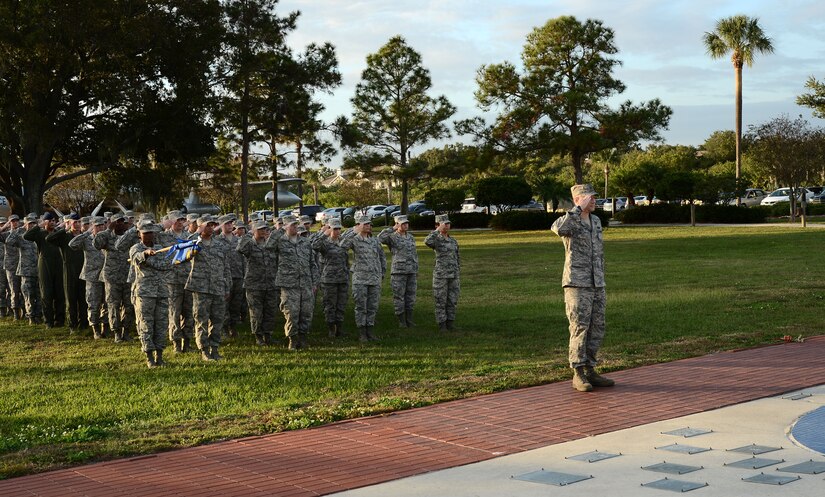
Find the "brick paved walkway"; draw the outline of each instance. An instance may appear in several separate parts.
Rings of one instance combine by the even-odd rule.
[[[348,421],[317,428],[236,440],[159,454],[109,462],[0,481],[0,496],[126,496],[130,497],[203,496],[307,496],[322,495],[488,459],[589,436],[696,413],[825,383],[825,335],[807,341],[718,354],[611,373],[618,386],[586,394],[576,392],[565,382],[498,393],[391,414]]]

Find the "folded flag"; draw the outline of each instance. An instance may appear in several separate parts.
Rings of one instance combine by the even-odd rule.
[[[178,240],[178,243],[168,248],[167,258],[173,258],[173,264],[179,264],[188,261],[194,257],[200,249],[200,237],[196,240],[187,241],[183,240]]]

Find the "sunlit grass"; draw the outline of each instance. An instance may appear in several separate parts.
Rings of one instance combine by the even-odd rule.
[[[383,341],[363,346],[356,339],[351,308],[347,317],[348,335],[343,340],[329,341],[318,306],[309,350],[294,354],[280,348],[256,348],[246,328],[242,337],[228,341],[223,351],[227,361],[206,365],[195,354],[175,355],[169,351],[167,369],[147,370],[137,344],[121,346],[84,337],[69,337],[67,331],[0,323],[0,476],[5,477],[95,460],[189,446],[215,440],[307,427],[342,419],[569,378],[566,362],[567,330],[560,285],[563,252],[560,240],[548,231],[520,233],[480,232],[455,233],[461,245],[462,287],[456,332],[440,334],[434,322],[431,288],[432,252],[420,245],[421,270],[415,330],[396,329],[386,280],[376,329]],[[602,353],[605,368],[612,370],[703,354],[719,350],[770,343],[785,335],[821,335],[825,260],[819,253],[825,231],[761,226],[750,228],[622,227],[605,231],[608,294],[607,335]]]

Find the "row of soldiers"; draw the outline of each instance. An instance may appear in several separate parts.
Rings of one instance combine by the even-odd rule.
[[[173,210],[157,225],[151,215],[142,215],[136,226],[130,213],[83,219],[74,214],[64,217],[62,227],[56,225],[56,216],[47,212],[39,222],[34,214],[27,215],[21,228],[15,215],[0,227],[0,240],[5,241],[5,252],[20,255],[17,261],[6,259],[3,264],[16,264],[11,276],[19,277],[21,291],[16,293],[8,283],[10,305],[0,305],[0,313],[9,307],[16,318],[23,319],[23,300],[26,315],[33,324],[41,321],[40,302],[48,326],[62,326],[64,317],[56,283],[60,265],[51,246],[58,250],[63,263],[61,278],[72,331],[89,323],[97,339],[113,331],[116,341],[128,341],[136,325],[149,367],[163,364],[162,353],[168,336],[179,353],[190,349],[193,339],[204,360],[218,360],[223,330],[233,336],[235,324],[242,319],[243,309],[248,306],[251,327],[259,345],[272,343],[276,304],[285,316],[285,334],[293,351],[306,346],[317,290],[322,288],[324,310],[330,337],[341,336],[350,276],[359,336],[362,341],[377,340],[374,330],[382,279],[387,268],[382,243],[392,252],[391,280],[395,312],[402,327],[412,326],[412,313],[416,295],[418,260],[407,217],[397,216],[394,225],[373,238],[370,218],[361,215],[353,229],[343,231],[339,217],[327,220],[320,231],[309,235],[310,218],[280,217],[272,227],[263,220],[253,220],[250,231],[231,214],[219,217],[187,215]],[[437,228],[424,242],[436,252],[433,286],[437,322],[442,330],[452,329],[459,290],[458,244],[449,234],[450,222],[447,216],[436,216]],[[158,255],[188,240],[197,240],[186,264],[176,264]],[[353,252],[353,263],[349,265],[348,251]]]

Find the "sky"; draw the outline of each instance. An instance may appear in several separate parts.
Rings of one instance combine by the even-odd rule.
[[[534,28],[557,16],[572,15],[580,20],[597,19],[613,30],[622,66],[614,73],[627,87],[625,92],[610,101],[615,105],[627,99],[639,103],[658,98],[673,109],[670,125],[662,134],[666,144],[701,145],[713,131],[734,129],[734,71],[729,57],[713,60],[706,53],[702,39],[703,33],[713,30],[717,19],[738,14],[757,17],[765,33],[771,38],[776,52],[757,56],[752,67],[745,67],[743,74],[743,129],[781,115],[802,116],[819,127],[825,124],[795,102],[810,75],[825,80],[825,2],[802,0],[771,1],[679,0],[434,0],[280,0],[278,13],[299,10],[298,27],[287,40],[297,51],[311,43],[331,42],[336,48],[344,83],[333,94],[320,97],[327,108],[323,116],[325,120],[352,113],[350,100],[366,64],[366,56],[382,47],[392,36],[400,35],[421,55],[432,79],[431,96],[444,95],[458,108],[453,120],[482,115],[474,100],[476,72],[482,65],[510,61],[518,65],[526,36]],[[470,138],[453,135],[452,141],[470,142]],[[429,143],[421,151],[440,143]]]

